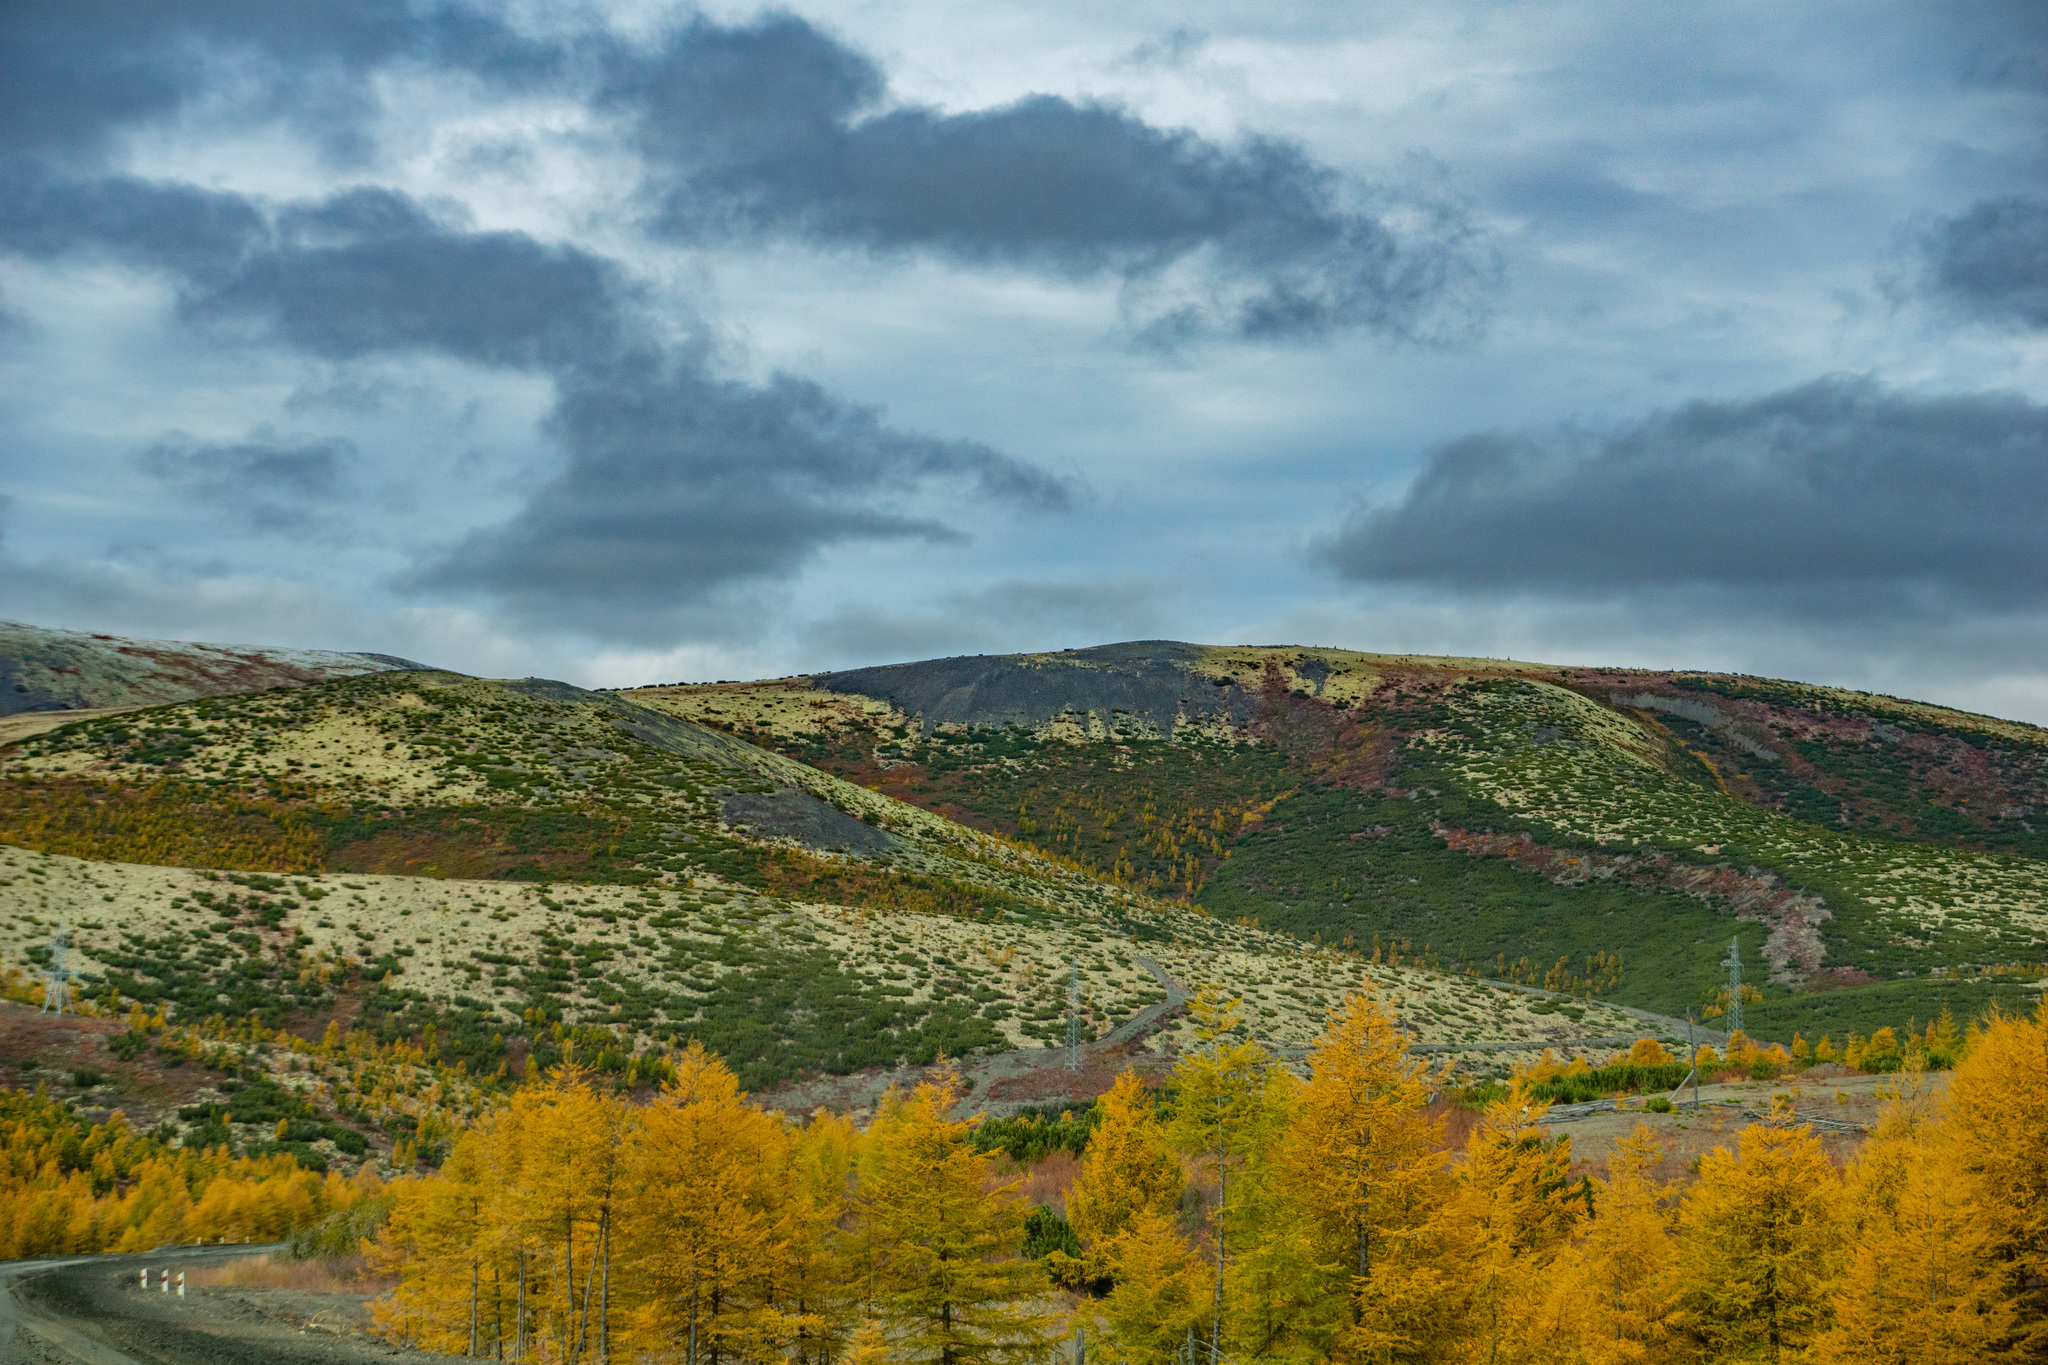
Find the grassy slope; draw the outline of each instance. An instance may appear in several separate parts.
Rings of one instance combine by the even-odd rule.
[[[1596,954],[1622,954],[1628,966],[1612,998],[1674,1011],[1707,1002],[1732,936],[1759,978],[1768,934],[1773,1003],[1750,1011],[1758,1022],[1840,1023],[1915,1009],[1946,991],[1925,977],[1931,967],[2042,960],[2048,893],[2032,812],[2048,802],[2048,736],[2036,728],[1887,698],[1743,678],[1566,669],[1493,661],[1165,645],[904,666],[764,684],[643,689],[630,695],[653,707],[708,721],[908,801],[1072,858],[1106,875],[1295,932],[1392,940],[1493,971],[1528,958],[1532,972],[1597,977]],[[1797,998],[1793,987],[1881,981]]]
[[[528,1052],[550,1061],[580,1029],[607,1031],[585,1047],[628,1052],[671,1037],[701,1036],[727,1053],[750,1084],[1064,1039],[1064,964],[1081,964],[1085,1024],[1092,1037],[1164,995],[1140,953],[1182,982],[1217,979],[1252,993],[1256,1027],[1278,1045],[1305,1043],[1334,989],[1370,975],[1421,1002],[1445,995],[1418,1023],[1421,1037],[1458,1044],[1613,1035],[1636,1027],[1609,1011],[1562,1018],[1524,995],[1472,989],[1411,968],[1373,967],[1106,883],[1081,869],[723,735],[575,688],[413,672],[195,702],[76,723],[0,754],[0,835],[19,847],[0,869],[0,953],[32,961],[60,922],[73,926],[87,985],[198,1017],[214,1012],[288,1022],[360,1005],[362,1021],[389,1039],[436,1029],[442,1051],[482,1073]]]

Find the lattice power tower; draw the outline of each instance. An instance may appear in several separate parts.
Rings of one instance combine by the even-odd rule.
[[[1068,995],[1069,1012],[1068,1049],[1067,1066],[1072,1070],[1079,1070],[1081,1063],[1081,1026],[1080,1017],[1081,993],[1078,972],[1078,962],[1070,963],[1070,979]]]
[[[1729,974],[1729,1003],[1725,1017],[1731,1034],[1743,1030],[1741,966],[1739,950],[1739,938],[1731,940],[1730,951],[1725,963]]]

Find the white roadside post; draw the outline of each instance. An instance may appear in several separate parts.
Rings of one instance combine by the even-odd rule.
[[[185,1272],[181,1269],[178,1274],[178,1283],[177,1294],[180,1299],[185,1298]]]
[[[164,1293],[168,1294],[170,1288],[171,1276],[169,1269],[167,1267],[162,1273],[162,1278],[160,1284],[160,1291]]]
[[[149,1267],[143,1266],[140,1273],[141,1288],[146,1291],[149,1285]]]

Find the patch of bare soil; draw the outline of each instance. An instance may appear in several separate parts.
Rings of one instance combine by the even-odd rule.
[[[165,1059],[147,1051],[125,1061],[110,1050],[107,1040],[125,1030],[121,1020],[39,1013],[35,1006],[0,1000],[0,1088],[32,1091],[43,1085],[53,1097],[77,1099],[79,1115],[97,1123],[117,1109],[123,1112],[132,1128],[146,1129],[173,1115],[178,1108],[195,1102],[198,1092],[218,1079],[198,1067],[165,1065]]]
[[[1811,1120],[1829,1156],[1841,1167],[1861,1148],[1866,1134],[1841,1125],[1872,1126],[1889,1099],[1915,1082],[1901,1075],[1825,1074],[1819,1069],[1773,1080],[1702,1085],[1698,1109],[1693,1108],[1690,1088],[1668,1115],[1641,1110],[1639,1100],[1631,1099],[1629,1109],[1548,1123],[1553,1134],[1572,1138],[1575,1171],[1601,1173],[1619,1144],[1642,1122],[1664,1143],[1666,1154],[1656,1179],[1690,1184],[1698,1158],[1716,1146],[1733,1147],[1740,1130],[1772,1111],[1774,1099],[1790,1105],[1792,1121]],[[1917,1082],[1938,1092],[1947,1085],[1945,1073],[1931,1073]]]

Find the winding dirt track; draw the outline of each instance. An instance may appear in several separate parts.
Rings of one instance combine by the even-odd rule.
[[[0,1365],[360,1365],[445,1360],[359,1336],[337,1336],[305,1328],[251,1306],[248,1296],[230,1290],[191,1288],[185,1298],[139,1287],[141,1268],[187,1270],[275,1248],[273,1247],[192,1248],[135,1255],[37,1258],[0,1263]]]

